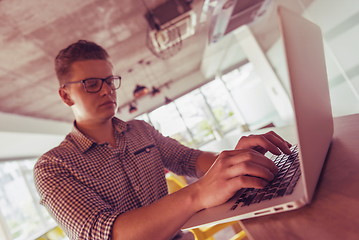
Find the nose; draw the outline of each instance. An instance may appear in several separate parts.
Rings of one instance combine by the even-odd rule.
[[[105,95],[112,94],[114,90],[112,89],[110,85],[105,82],[104,81],[100,92],[102,94],[100,95]]]

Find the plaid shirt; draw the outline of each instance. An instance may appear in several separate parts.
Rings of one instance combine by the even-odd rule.
[[[126,123],[114,117],[113,122],[115,129],[116,147],[112,147],[107,144],[99,144],[79,131],[75,126],[60,145],[41,156],[34,167],[35,182],[41,198],[40,203],[45,206],[71,239],[110,239],[112,226],[117,216],[127,211],[151,204],[168,194],[164,171],[164,167],[180,175],[196,176],[195,163],[200,151],[188,148],[170,138],[162,136],[158,131],[144,121],[133,120]]]

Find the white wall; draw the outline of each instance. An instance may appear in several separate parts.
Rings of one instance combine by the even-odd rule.
[[[0,113],[0,161],[5,160],[31,158],[39,156],[60,143],[66,134],[71,130],[72,124],[68,123],[38,119],[11,114],[4,113]]]
[[[53,134],[58,135],[56,134],[62,135],[67,133],[72,127],[72,123],[61,122],[52,120],[48,120],[35,118],[6,113],[0,112],[0,132],[9,132],[34,133]]]

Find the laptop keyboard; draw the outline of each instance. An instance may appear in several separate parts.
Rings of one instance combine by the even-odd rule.
[[[292,155],[287,155],[283,154],[278,156],[274,155],[271,159],[278,167],[278,172],[274,179],[263,189],[245,188],[240,189],[234,196],[232,199],[237,199],[235,203],[231,208],[231,210],[235,210],[238,206],[242,207],[279,197],[291,194],[301,174],[299,165],[300,166],[298,154],[298,150],[297,145],[291,147]]]

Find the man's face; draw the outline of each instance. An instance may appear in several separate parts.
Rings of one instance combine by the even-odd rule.
[[[92,122],[105,121],[110,119],[116,114],[117,106],[116,91],[111,89],[109,85],[103,82],[102,89],[96,93],[88,93],[81,82],[67,85],[63,88],[60,88],[59,92],[64,102],[72,108],[77,122],[83,122],[81,121]],[[90,78],[106,78],[113,75],[111,63],[105,60],[86,60],[82,61],[78,61],[73,63],[71,67],[71,77],[68,82],[78,81]]]

